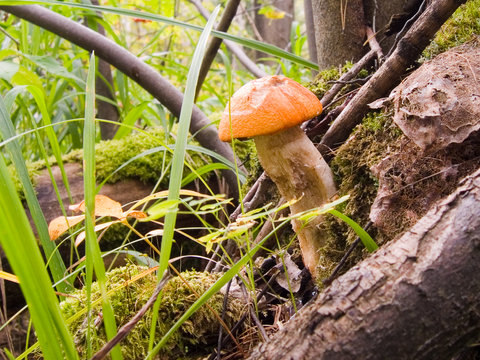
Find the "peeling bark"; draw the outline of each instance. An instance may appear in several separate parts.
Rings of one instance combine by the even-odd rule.
[[[480,279],[477,275],[480,270],[480,219],[477,215],[480,211],[480,170],[465,179],[462,186],[454,193],[440,203],[424,217],[406,234],[386,246],[336,280],[309,306],[301,310],[293,320],[270,341],[259,346],[251,355],[252,359],[449,359],[480,336]]]

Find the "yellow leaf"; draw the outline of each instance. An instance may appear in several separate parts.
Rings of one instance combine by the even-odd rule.
[[[2,278],[9,281],[17,283],[19,283],[19,282],[18,278],[14,275],[0,270],[0,278]]]
[[[168,197],[169,192],[170,191],[166,190],[164,191],[158,192],[148,196],[140,200],[133,206],[128,210],[132,210],[147,202],[161,198],[165,198]],[[199,193],[199,192],[189,190],[181,189],[180,190],[180,195],[189,196],[195,196],[205,198],[211,198],[211,196]]]
[[[119,218],[123,218],[123,212],[121,204],[119,202],[115,201],[108,197],[103,195],[95,195],[95,216],[107,216]],[[83,201],[78,204],[72,205],[69,206],[69,209],[75,212],[82,211],[80,212],[85,212],[85,201]]]
[[[275,11],[270,11],[265,13],[264,16],[269,19],[283,19],[285,16],[285,12],[283,11],[279,11],[273,10]]]

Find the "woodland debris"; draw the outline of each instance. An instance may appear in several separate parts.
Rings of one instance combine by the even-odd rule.
[[[371,209],[370,218],[383,233],[390,237],[400,234],[414,224],[442,197],[446,196],[456,189],[460,179],[476,170],[480,164],[480,143],[477,131],[480,127],[480,36],[472,41],[438,56],[433,60],[424,64],[405,81],[393,91],[390,97],[373,105],[378,108],[381,103],[394,110],[393,120],[407,136],[399,139],[401,145],[395,147],[399,150],[390,153],[382,160],[370,169],[379,180],[379,190]]]

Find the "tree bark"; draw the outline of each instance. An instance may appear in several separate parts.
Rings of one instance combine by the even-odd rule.
[[[300,311],[290,323],[271,340],[258,347],[251,355],[251,359],[426,359],[450,359],[464,347],[477,340],[480,334],[480,279],[477,275],[480,270],[480,205],[480,170],[463,180],[463,185],[454,193],[437,205],[408,232],[398,239],[394,240],[332,283],[313,303]]]
[[[311,2],[316,35],[316,46],[318,57],[319,70],[327,69],[333,66],[341,66],[347,61],[357,62],[369,50],[365,43],[366,39],[366,25],[370,24],[376,32],[383,36],[383,31],[393,14],[402,13],[408,0],[340,0],[320,0]],[[394,41],[394,37],[385,39],[381,44],[384,53],[388,52]]]
[[[318,63],[320,70],[324,70],[333,66],[343,65],[346,61],[350,61],[354,62],[358,60],[368,51],[368,47],[363,46],[366,39],[365,24],[362,0],[351,0],[347,1],[329,0],[318,0],[312,2],[312,6],[316,38],[316,45],[318,57]],[[341,4],[346,4],[346,9],[342,9]]]

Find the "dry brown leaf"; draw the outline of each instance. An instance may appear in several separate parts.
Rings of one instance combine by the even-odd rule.
[[[71,227],[77,224],[85,219],[85,215],[80,215],[76,216],[67,217],[61,216],[56,218],[51,221],[48,228],[51,241],[58,239],[57,238]]]
[[[123,218],[123,212],[121,204],[104,195],[95,195],[95,216],[107,216],[119,218]],[[85,202],[84,200],[78,204],[72,205],[69,206],[69,209],[75,212],[85,212]]]
[[[133,210],[125,213],[124,214],[125,217],[132,217],[138,219],[143,219],[148,217],[149,216],[145,213],[141,211],[137,211]]]

